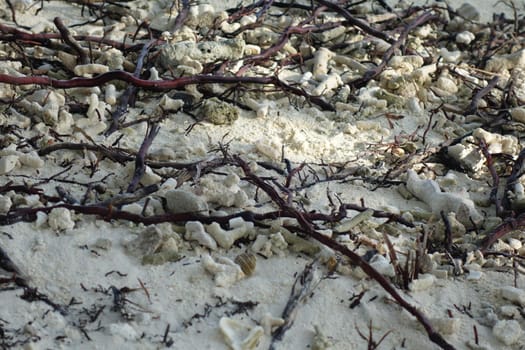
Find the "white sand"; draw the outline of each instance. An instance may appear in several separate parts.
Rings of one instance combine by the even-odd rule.
[[[174,236],[181,260],[156,266],[141,264],[140,257],[126,253],[124,246],[148,228],[123,221],[106,222],[101,218],[73,213],[74,229],[52,230],[47,223],[20,223],[3,226],[0,233],[0,245],[31,280],[29,284],[61,306],[71,303],[64,316],[43,302],[21,300],[22,289],[0,290],[0,327],[3,331],[0,342],[27,349],[161,349],[169,342],[172,349],[229,349],[218,327],[221,317],[231,317],[251,328],[265,323],[270,317],[279,318],[287,303],[296,277],[313,260],[312,256],[279,248],[275,243],[273,254],[266,259],[258,255],[255,273],[226,287],[217,286],[212,275],[202,267],[201,258],[208,251],[194,242],[184,240],[184,227],[167,224],[158,225],[160,232]],[[402,109],[391,111],[404,117],[389,123],[384,113],[359,114],[323,112],[315,107],[291,106],[286,98],[277,101],[271,100],[268,115],[258,119],[254,112],[241,110],[240,118],[231,126],[219,126],[206,123],[197,124],[187,137],[183,133],[195,121],[183,112],[174,113],[161,124],[160,134],[154,141],[151,153],[164,147],[174,150],[178,162],[194,161],[221,155],[210,152],[220,143],[229,143],[229,151],[248,161],[270,161],[279,164],[283,145],[285,157],[298,166],[300,162],[350,162],[353,166],[380,170],[385,148],[372,152],[370,145],[391,142],[395,135],[421,134],[429,121],[429,114],[415,115]],[[396,303],[375,281],[364,278],[347,264],[331,277],[323,279],[297,307],[293,325],[275,345],[276,349],[312,349],[315,341],[325,336],[326,344],[316,349],[366,349],[368,344],[358,333],[368,336],[371,323],[375,342],[388,332],[379,349],[434,349],[422,326]],[[519,308],[498,294],[499,288],[514,285],[513,271],[483,268],[481,279],[467,279],[468,273],[437,279],[427,288],[410,292],[399,290],[402,296],[428,316],[447,341],[459,349],[517,349],[525,346],[524,335],[508,347],[493,335],[494,316],[502,320],[516,318],[523,329],[525,325]],[[362,180],[319,183],[301,192],[306,209],[329,213],[331,208],[327,193],[345,203],[359,204],[362,198],[367,207],[401,212],[418,208],[428,211],[428,206],[415,198],[404,199],[395,186],[373,190],[374,185]],[[63,170],[61,163],[68,158],[74,161],[66,179],[84,183],[97,181],[109,174],[106,183],[110,192],[125,189],[131,178],[134,164],[130,161],[125,167],[106,159],[101,161],[92,179],[80,152],[67,152],[50,154],[43,169],[19,167],[0,178],[0,186],[8,181],[36,183]],[[52,18],[60,12],[69,23],[81,22],[79,6],[66,5],[61,1],[46,2],[36,21],[53,29]],[[120,147],[138,149],[146,131],[145,125],[141,124],[127,130]],[[55,196],[55,185],[65,186],[77,199],[85,193],[86,187],[52,180],[37,187]],[[217,185],[224,175],[203,175],[200,184],[185,183],[182,188],[199,193],[208,191],[202,181]],[[231,248],[213,251],[211,256],[233,258],[253,245],[251,239]],[[457,187],[477,189],[481,197],[489,193],[485,179],[463,181],[460,174]],[[417,238],[414,230],[398,225],[402,238],[391,237],[399,247],[407,247]],[[131,110],[131,115],[138,115],[143,108],[151,112],[162,94],[140,98],[137,108]],[[493,7],[494,1],[474,2],[486,21],[492,12],[506,10],[501,3]],[[134,289],[126,295],[125,310],[114,309],[114,294],[111,287]],[[426,146],[435,147],[446,139],[447,129],[428,132]],[[385,219],[373,219],[355,231],[372,234]],[[314,280],[327,275],[327,266],[319,261],[315,266]],[[271,342],[271,334],[263,334],[256,349],[267,349]],[[33,26],[35,19],[28,16],[35,9],[17,17],[20,23]],[[238,185],[252,200],[256,190],[245,181]],[[259,192],[260,212],[271,209],[267,197]],[[276,172],[259,167],[258,176],[276,176]],[[217,172],[244,174],[234,167],[222,167]],[[259,234],[276,234],[279,230],[278,224],[274,230],[261,230]],[[358,306],[350,307],[359,293],[364,293]],[[329,249],[323,248],[320,261],[331,255]],[[474,326],[478,334],[480,347],[474,346]],[[447,323],[453,330],[439,329],[439,322]],[[111,243],[108,249],[101,248],[101,238]],[[363,245],[357,251],[362,255],[371,248]],[[375,177],[378,171],[354,176]],[[269,151],[256,150],[258,142]],[[523,286],[522,278],[518,278],[518,288]],[[348,217],[353,217],[358,212],[350,211]],[[97,135],[96,142],[103,140],[102,135]],[[245,329],[239,336],[249,333]]]

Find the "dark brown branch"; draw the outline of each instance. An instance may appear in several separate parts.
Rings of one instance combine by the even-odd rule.
[[[514,193],[514,186],[518,183],[519,179],[523,174],[523,165],[525,161],[525,148],[520,151],[520,152],[518,157],[514,163],[511,173],[507,179],[503,196],[504,196],[502,202],[503,207],[507,210],[511,210],[511,202],[508,197],[508,193]]]
[[[484,140],[480,139],[479,144],[481,150],[486,160],[486,165],[491,175],[493,181],[492,186],[490,193],[490,201],[495,204],[496,214],[497,216],[501,217],[503,213],[503,208],[501,202],[498,198],[498,190],[500,182],[500,179],[495,168],[493,159],[491,154],[488,149],[488,147]]]
[[[54,23],[59,31],[65,43],[71,47],[78,55],[80,64],[86,64],[91,63],[87,53],[85,49],[81,47],[79,43],[76,40],[71,34],[59,16],[54,19]]]
[[[350,24],[357,27],[362,30],[366,33],[373,36],[377,37],[389,43],[394,44],[394,39],[393,39],[383,32],[373,28],[366,22],[356,18],[348,11],[344,8],[335,3],[328,0],[316,0],[316,2],[336,12],[346,19]]]
[[[69,143],[57,143],[46,147],[39,150],[38,153],[41,156],[47,155],[56,151],[63,150],[75,150],[79,151],[88,150],[98,152],[116,162],[127,162],[136,160],[136,155],[133,151],[119,148],[107,147],[102,145],[82,143]],[[224,159],[220,158],[216,158],[211,160],[190,162],[186,163],[176,162],[159,162],[151,161],[146,159],[145,164],[152,168],[161,168],[188,169],[196,167],[197,165],[211,167],[215,167],[224,164]]]
[[[125,114],[129,106],[135,106],[135,101],[136,91],[137,89],[135,85],[129,85],[119,99],[119,103],[116,108],[111,117],[112,118],[112,122],[110,126],[106,132],[106,135],[110,135],[119,128],[120,121],[121,117]],[[137,62],[133,76],[139,78],[144,64],[145,57],[149,52],[153,45],[156,41],[151,39],[148,43],[143,46],[137,60]]]
[[[365,86],[367,83],[369,81],[381,73],[385,68],[390,60],[394,55],[396,50],[400,48],[406,41],[410,32],[417,27],[436,17],[432,12],[425,12],[413,21],[407,25],[401,33],[399,37],[390,47],[387,51],[383,54],[382,61],[379,65],[372,69],[367,71],[362,77],[357,79],[350,83],[353,87],[359,88]]]
[[[499,76],[494,76],[488,83],[485,87],[481,89],[476,93],[472,99],[472,100],[468,107],[463,114],[466,115],[474,114],[478,111],[478,106],[482,98],[489,93],[492,89],[496,87],[499,80]]]
[[[160,130],[160,127],[157,125],[152,125],[149,129],[137,154],[135,162],[135,169],[133,177],[127,189],[128,193],[134,192],[141,179],[145,172],[145,159],[149,148]]]
[[[48,46],[51,39],[61,39],[62,37],[60,33],[29,33],[7,25],[0,23],[0,32],[8,35],[0,35],[0,40],[9,41],[26,42],[32,45],[41,45]],[[84,35],[74,35],[73,38],[78,41],[85,41],[107,45],[124,51],[137,51],[141,49],[143,45],[142,43],[130,45],[121,42],[99,37]],[[163,41],[158,40],[157,44]]]
[[[176,18],[174,24],[172,31],[173,32],[175,32],[179,30],[183,25],[188,15],[189,11],[189,0],[182,0],[182,9],[180,9]]]
[[[480,251],[484,252],[489,249],[491,245],[499,239],[503,238],[506,234],[519,229],[523,229],[525,226],[525,213],[515,218],[510,218],[506,220],[506,221],[495,228],[482,240],[481,245]]]

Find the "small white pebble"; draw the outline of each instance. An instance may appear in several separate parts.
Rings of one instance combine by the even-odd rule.
[[[517,107],[510,110],[510,113],[513,120],[518,122],[525,123],[525,108],[523,107]]]
[[[468,45],[469,44],[475,39],[475,35],[472,32],[468,31],[464,31],[462,32],[457,34],[456,37],[456,42],[462,44]]]

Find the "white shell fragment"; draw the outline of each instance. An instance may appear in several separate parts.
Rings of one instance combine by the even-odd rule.
[[[481,128],[478,128],[473,131],[472,136],[475,138],[483,140],[487,144],[489,153],[503,153],[512,155],[518,153],[520,146],[517,138],[511,135],[502,135],[488,132]]]
[[[156,184],[161,182],[162,178],[161,176],[153,172],[153,171],[149,166],[145,166],[145,171],[141,179],[140,178],[140,183],[145,186]]]
[[[116,104],[117,100],[116,92],[116,88],[114,84],[109,84],[106,86],[105,93],[105,102],[110,105],[112,106]]]
[[[161,99],[159,105],[161,107],[166,111],[177,111],[181,109],[184,105],[184,101],[181,99],[173,99],[166,94],[164,94]]]
[[[462,32],[457,34],[456,37],[456,42],[460,44],[464,44],[467,45],[471,43],[475,38],[475,36],[472,32],[468,31],[464,31]]]
[[[66,208],[53,208],[48,215],[48,225],[54,230],[68,230],[74,228],[75,224],[71,217],[71,211]]]
[[[413,195],[427,204],[435,215],[439,216],[441,212],[447,213],[456,212],[456,218],[466,227],[472,227],[472,220],[476,225],[483,220],[483,216],[478,212],[472,200],[464,198],[457,194],[453,193],[443,193],[435,181],[428,179],[424,180],[419,178],[415,171],[408,169],[407,188]]]
[[[219,322],[219,328],[224,337],[226,344],[233,350],[251,350],[256,348],[261,338],[264,334],[264,329],[260,326],[251,326],[246,323],[227,317],[222,317]]]
[[[230,259],[225,257],[219,257],[216,262],[209,254],[204,254],[202,258],[201,262],[204,269],[208,272],[214,275],[214,279],[215,283],[218,287],[228,287],[232,285],[236,282],[244,278],[245,276],[240,266]]]
[[[21,164],[27,166],[31,168],[38,169],[43,167],[45,163],[44,162],[36,152],[32,152],[30,153],[19,153],[18,158]]]
[[[513,108],[509,111],[513,120],[518,122],[525,123],[525,108],[521,107],[515,107],[517,108]]]

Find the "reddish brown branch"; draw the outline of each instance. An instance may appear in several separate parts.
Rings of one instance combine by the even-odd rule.
[[[303,97],[308,101],[317,105],[324,110],[335,111],[334,107],[319,97],[309,95],[304,90],[291,86],[274,76],[270,77],[241,77],[206,75],[198,75],[181,77],[171,80],[147,80],[138,78],[128,72],[120,71],[111,71],[92,78],[81,78],[79,77],[68,80],[61,80],[55,79],[45,76],[28,76],[20,77],[3,74],[0,74],[0,83],[5,83],[15,85],[29,85],[33,84],[66,89],[78,87],[88,87],[99,86],[113,80],[118,80],[126,82],[142,88],[157,91],[176,89],[189,85],[214,83],[231,84],[245,83],[267,85],[273,85],[287,92]]]

